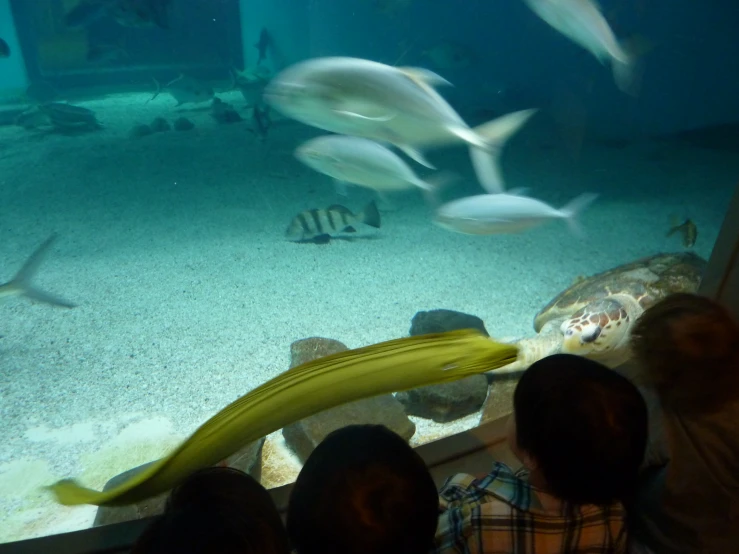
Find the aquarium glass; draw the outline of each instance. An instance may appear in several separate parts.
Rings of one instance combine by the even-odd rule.
[[[606,313],[602,299],[625,297],[632,323],[644,306],[675,290],[697,290],[739,179],[739,123],[736,6],[731,2],[600,0],[598,13],[608,27],[583,17],[574,39],[548,23],[537,0],[0,0],[0,284],[0,509],[0,543],[49,535],[152,514],[151,507],[62,506],[45,487],[67,477],[98,491],[122,474],[166,455],[224,407],[296,365],[323,356],[406,337],[466,328],[519,346],[520,363],[448,385],[372,397],[347,410],[340,387],[274,399],[273,413],[287,412],[286,402],[332,402],[340,407],[283,426],[219,461],[255,474],[268,489],[293,482],[313,444],[331,430],[349,423],[384,423],[418,446],[508,415],[519,370],[545,354],[561,351],[574,317],[585,327]],[[593,327],[580,331],[593,357],[609,338]]]

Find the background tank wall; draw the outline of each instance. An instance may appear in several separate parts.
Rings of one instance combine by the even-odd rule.
[[[739,51],[739,35],[735,28],[739,17],[739,4],[730,0],[651,2],[647,0],[603,0],[599,2],[618,37],[643,35],[653,47],[645,58],[646,70],[640,97],[635,100],[615,89],[610,68],[599,63],[591,54],[560,35],[535,16],[522,0],[503,2],[476,0],[457,2],[416,0],[393,17],[380,14],[372,0],[313,0],[310,11],[311,55],[360,55],[393,64],[408,43],[415,45],[400,65],[428,65],[428,60],[415,54],[441,41],[459,41],[475,54],[477,61],[468,68],[437,70],[455,85],[444,94],[462,104],[484,108],[500,102],[495,93],[504,89],[514,110],[522,106],[548,106],[551,112],[570,122],[584,121],[600,131],[615,134],[634,132],[664,133],[739,119],[739,57],[728,53]]]
[[[14,98],[22,94],[28,83],[26,70],[12,16],[10,4],[10,0],[0,0],[0,35],[8,44],[11,50],[11,56],[6,59],[0,60],[0,101]]]
[[[312,33],[312,22],[308,20],[310,0],[240,0],[240,7],[243,43],[243,57],[245,67],[256,65],[258,53],[255,43],[259,40],[261,29],[266,28],[274,42],[274,47],[270,52],[274,60],[275,70],[310,56],[309,40]]]

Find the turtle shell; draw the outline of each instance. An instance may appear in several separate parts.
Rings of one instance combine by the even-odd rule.
[[[679,292],[696,292],[707,264],[706,260],[691,252],[662,253],[631,262],[580,280],[562,292],[537,313],[534,319],[534,328],[538,333],[545,324],[551,320],[570,316],[589,303],[605,298],[613,294],[627,294],[633,296],[639,303],[645,309],[668,295]]]
[[[86,108],[65,103],[57,102],[52,102],[38,107],[51,119],[54,124],[60,127],[95,127],[99,126],[94,112]]]

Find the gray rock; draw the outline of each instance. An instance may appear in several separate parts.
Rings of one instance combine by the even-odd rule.
[[[131,505],[115,507],[100,507],[97,511],[93,526],[99,526],[145,518],[163,513],[169,491],[156,496]],[[265,437],[248,445],[222,462],[225,465],[239,469],[251,475],[258,481],[261,475],[261,453]],[[104,487],[103,491],[112,489],[145,469],[155,462],[149,462],[120,474],[110,479]]]
[[[506,374],[496,375],[494,371],[490,373],[492,379],[489,388],[489,392],[484,404],[480,421],[480,425],[489,421],[496,420],[513,412],[513,395],[517,384],[521,376],[520,374]]]
[[[301,339],[293,342],[290,347],[291,361],[290,366],[291,368],[329,355],[348,350],[348,347],[339,341],[331,339],[319,337],[309,337],[311,338]]]
[[[483,322],[479,317],[451,310],[441,309],[427,311],[421,311],[416,313],[412,320],[409,333],[411,336],[434,333],[444,332],[454,330],[471,328],[479,330],[487,336],[489,336]]]
[[[282,433],[289,448],[293,451],[303,463],[319,443],[330,433],[342,427],[354,424],[380,424],[384,425],[408,441],[415,434],[415,425],[407,416],[401,404],[391,394],[382,396],[364,399],[339,406],[316,414],[284,428]]]
[[[433,420],[440,423],[449,422],[479,411],[484,404],[488,391],[488,379],[483,375],[476,375],[448,383],[427,386],[397,393],[395,398],[403,404],[407,414]]]
[[[316,446],[332,431],[351,424],[383,424],[407,440],[411,438],[415,432],[415,424],[408,419],[401,404],[391,394],[383,396],[365,399],[336,407],[319,413],[287,426],[281,431],[289,448],[294,451],[300,460],[304,462]],[[291,368],[329,355],[348,350],[344,344],[336,340],[318,337],[311,337],[291,343]]]

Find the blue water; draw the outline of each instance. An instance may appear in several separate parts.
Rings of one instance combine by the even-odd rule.
[[[79,304],[68,311],[13,297],[2,305],[0,323],[0,503],[2,542],[90,526],[95,510],[61,510],[37,489],[61,477],[80,476],[97,489],[115,474],[162,455],[220,408],[289,367],[289,343],[312,335],[334,338],[353,348],[406,335],[415,312],[443,307],[478,315],[495,338],[533,337],[533,315],[575,279],[661,252],[684,250],[679,237],[666,237],[672,215],[694,220],[699,232],[693,251],[708,260],[739,176],[738,72],[735,4],[728,2],[600,1],[618,36],[642,35],[650,42],[640,96],[633,98],[615,88],[609,68],[541,22],[521,1],[471,1],[273,0],[259,2],[172,0],[170,28],[129,28],[106,15],[81,32],[64,29],[62,2],[12,0],[16,37],[10,59],[0,59],[0,73],[56,92],[57,98],[94,111],[103,129],[71,135],[0,125],[0,282],[8,280],[47,235],[59,235],[36,275],[36,285]],[[264,62],[273,72],[309,56],[345,55],[433,69],[455,86],[439,89],[471,126],[512,110],[537,107],[541,110],[504,148],[501,165],[508,188],[526,187],[532,195],[558,207],[585,191],[600,196],[579,218],[584,234],[578,238],[558,221],[518,235],[480,237],[453,233],[431,223],[431,211],[417,190],[395,195],[381,205],[382,227],[322,245],[291,243],[283,237],[289,221],[301,211],[341,203],[356,212],[375,197],[368,190],[350,189],[348,197],[338,196],[330,180],[299,163],[292,153],[300,143],[323,132],[276,115],[261,141],[244,96],[232,87],[231,68],[254,67],[260,29],[268,29],[275,43]],[[244,119],[227,125],[213,119],[209,102],[179,106],[166,90],[152,100],[154,90],[183,73],[202,81]],[[456,146],[429,152],[433,164],[461,176],[444,198],[481,193],[464,149]],[[158,118],[191,120],[194,129],[132,137],[132,128]],[[123,60],[91,66],[85,59],[88,44],[117,43],[127,52]],[[477,424],[473,418],[441,430],[419,420],[415,444]],[[28,106],[8,88],[2,121]],[[459,53],[464,62],[435,64],[433,50]],[[421,176],[432,172],[409,162]],[[21,476],[34,486],[17,488]]]

